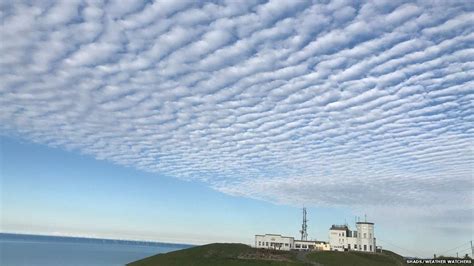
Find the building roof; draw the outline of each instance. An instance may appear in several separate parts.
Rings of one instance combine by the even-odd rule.
[[[330,229],[331,230],[342,230],[346,231],[344,230],[349,230],[348,226],[346,225],[332,225]]]
[[[283,236],[279,234],[267,234],[263,235],[257,234],[254,236],[275,236],[285,238],[293,238],[295,237]]]
[[[297,241],[298,242],[309,242],[314,243],[318,241],[306,240],[300,240],[296,239],[295,242]]]
[[[295,239],[294,241],[296,242],[294,243],[298,242],[307,243],[322,244],[327,244],[327,242],[314,240],[299,240]]]
[[[374,223],[370,222],[356,222],[356,224],[367,224],[374,225]]]

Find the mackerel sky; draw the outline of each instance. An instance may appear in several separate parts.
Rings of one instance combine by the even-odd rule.
[[[7,1],[1,1],[0,59],[0,128],[3,137],[43,145],[158,176],[167,176],[183,182],[199,182],[212,190],[233,196],[267,202],[283,206],[346,209],[361,216],[366,212],[376,224],[386,224],[393,228],[413,226],[423,229],[417,237],[429,232],[435,240],[446,236],[454,242],[468,240],[473,236],[473,214],[474,6],[472,1],[234,1],[212,2],[182,1]]]

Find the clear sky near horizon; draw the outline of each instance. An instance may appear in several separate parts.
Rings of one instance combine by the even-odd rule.
[[[2,161],[2,229],[8,232],[85,236],[94,236],[107,238],[140,239],[199,244],[220,241],[253,243],[253,234],[264,232],[282,233],[296,236],[301,225],[302,214],[299,208],[274,204],[266,202],[227,195],[211,189],[202,182],[184,181],[161,175],[150,174],[127,167],[119,166],[61,150],[3,137],[1,141]],[[310,237],[314,239],[325,239],[330,225],[335,222],[344,223],[350,212],[344,209],[338,210],[315,208],[309,209],[310,229]]]
[[[378,244],[405,255],[431,255],[466,244],[474,235],[473,201],[474,49],[474,6],[471,1],[166,1],[44,1],[2,1],[0,5],[2,22],[0,35],[1,231],[153,240],[185,243],[236,242],[252,243],[253,235],[260,233],[280,233],[296,237],[301,223],[301,206],[309,207],[309,237],[326,240],[330,224],[353,223],[354,217],[367,215],[376,225]]]

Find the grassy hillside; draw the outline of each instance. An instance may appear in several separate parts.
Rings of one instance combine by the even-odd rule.
[[[358,252],[347,252],[328,251],[324,252],[315,252],[307,254],[307,259],[318,263],[327,266],[338,266],[342,265],[349,266],[388,266],[405,265],[402,259],[397,259],[396,257],[383,254],[378,254]]]
[[[404,257],[398,254],[388,250],[383,250],[383,254],[393,258],[394,259],[398,261],[400,261],[404,263],[405,261]]]
[[[185,265],[194,266],[220,266],[224,265],[235,266],[262,266],[266,265],[283,266],[292,266],[307,265],[297,260],[295,253],[290,252],[263,250],[255,249],[243,244],[210,244],[208,245],[200,246],[164,254],[160,254],[138,261],[128,264],[130,266],[159,266],[163,265],[170,266],[181,266]]]
[[[159,266],[163,265],[170,266],[178,265],[203,266],[220,266],[224,265],[235,266],[256,266],[273,265],[277,266],[320,265],[330,266],[334,265],[363,266],[368,266],[375,265],[380,266],[405,265],[401,256],[391,252],[383,254],[373,254],[357,252],[333,252],[329,251],[321,252],[309,252],[305,253],[278,251],[255,249],[243,244],[211,244],[153,256],[128,264],[130,266]]]

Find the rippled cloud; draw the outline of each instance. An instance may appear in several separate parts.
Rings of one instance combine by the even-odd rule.
[[[221,192],[293,205],[343,206],[362,210],[392,208],[407,210],[424,209],[420,217],[430,216],[445,226],[443,213],[467,211],[463,225],[472,229],[474,70],[474,6],[468,1],[377,1],[362,3],[355,1],[335,1],[325,5],[319,1],[228,1],[208,3],[185,1],[44,1],[5,1],[1,3],[0,120],[3,135],[13,135],[39,143],[87,154],[96,158],[154,173],[164,174],[185,180],[200,180]]]

